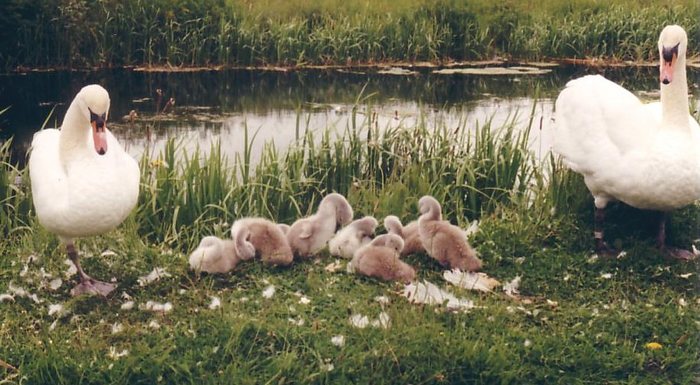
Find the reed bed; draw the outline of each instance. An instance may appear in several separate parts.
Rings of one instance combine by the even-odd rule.
[[[653,47],[663,24],[681,23],[692,37],[700,32],[696,18],[700,5],[692,0],[679,0],[672,2],[603,2],[593,1],[507,2],[503,3],[411,0],[366,2],[346,2],[331,0],[310,3],[301,1],[265,1],[257,2],[213,0],[200,1],[136,0],[117,2],[107,0],[35,2],[17,0],[0,3],[0,22],[4,27],[0,35],[0,64],[5,68],[28,67],[59,67],[82,68],[124,66],[238,66],[379,63],[383,62],[428,61],[436,62],[489,58],[497,56],[519,59],[568,58],[609,58],[619,60],[649,60],[655,55]]]
[[[273,143],[265,143],[259,161],[253,163],[251,153],[256,133],[244,131],[244,151],[229,159],[222,153],[220,142],[211,143],[206,153],[197,148],[190,153],[184,151],[177,139],[171,138],[159,154],[146,149],[140,161],[142,187],[137,207],[129,222],[140,235],[151,241],[187,251],[205,234],[225,235],[229,225],[242,216],[264,216],[286,224],[311,213],[326,193],[337,192],[346,195],[359,214],[381,217],[392,214],[405,218],[417,218],[417,200],[428,193],[445,202],[444,215],[454,223],[465,225],[472,220],[495,215],[505,211],[518,212],[524,233],[531,231],[531,236],[558,238],[558,234],[543,235],[541,226],[550,227],[574,223],[564,217],[573,212],[578,221],[590,225],[590,196],[579,175],[569,171],[552,155],[538,160],[529,149],[529,138],[532,121],[519,126],[519,116],[514,115],[499,127],[493,127],[489,119],[480,126],[468,127],[464,118],[452,128],[441,121],[430,121],[423,115],[414,126],[379,127],[370,104],[362,114],[355,107],[345,128],[330,127],[320,133],[301,126],[297,130],[297,141],[284,152],[278,150]],[[36,226],[32,210],[28,171],[9,163],[10,140],[0,146],[0,223],[6,236],[31,231]],[[696,225],[690,208],[679,222],[671,225],[670,235],[682,234],[683,242],[694,241],[680,228],[689,224]],[[639,217],[635,210],[628,212],[623,210],[631,228]]]
[[[531,207],[535,195],[550,193],[554,202],[567,202],[569,189],[566,183],[568,171],[558,168],[549,171],[555,183],[548,185],[543,167],[537,163],[528,148],[529,126],[517,127],[515,115],[501,127],[492,127],[490,120],[477,127],[467,127],[465,118],[454,127],[447,127],[444,122],[420,118],[415,126],[379,127],[371,106],[366,107],[367,112],[360,114],[355,107],[347,126],[341,130],[332,127],[318,133],[299,126],[297,142],[281,153],[272,143],[265,144],[260,160],[254,164],[251,160],[251,150],[256,135],[246,130],[243,138],[245,150],[232,160],[223,155],[220,143],[212,143],[205,156],[198,148],[190,153],[183,152],[177,139],[170,139],[160,153],[155,154],[147,149],[140,161],[142,187],[138,205],[132,218],[138,232],[148,239],[187,249],[205,233],[222,232],[236,219],[248,215],[262,216],[288,223],[313,211],[324,194],[334,191],[346,195],[359,212],[380,217],[390,214],[412,217],[417,215],[417,201],[422,195],[430,194],[447,203],[444,215],[459,224],[493,213],[503,206]],[[8,163],[10,141],[0,147],[0,167],[3,228],[8,234],[28,229],[33,219],[27,169],[20,169]]]
[[[244,151],[229,159],[222,153],[220,142],[211,143],[206,153],[198,148],[188,154],[176,139],[170,139],[159,154],[146,149],[140,161],[142,187],[137,207],[130,220],[137,232],[148,240],[187,250],[205,234],[223,235],[233,221],[244,216],[262,216],[286,223],[312,212],[324,195],[333,191],[346,195],[359,214],[381,217],[392,214],[405,218],[417,217],[417,200],[427,193],[446,203],[443,214],[453,222],[462,225],[485,216],[497,215],[504,210],[519,211],[530,223],[522,227],[539,234],[540,230],[529,227],[564,222],[562,213],[573,212],[586,224],[590,218],[590,197],[579,175],[569,171],[552,155],[538,161],[528,147],[532,120],[522,127],[516,114],[499,127],[493,127],[489,119],[479,126],[468,127],[464,118],[451,128],[441,121],[430,121],[423,115],[414,126],[380,127],[369,104],[362,114],[355,107],[345,128],[330,127],[320,133],[301,126],[297,129],[297,141],[284,152],[278,150],[273,143],[265,143],[259,161],[253,163],[251,153],[256,134],[245,129],[244,134]],[[9,163],[10,140],[0,146],[0,199],[2,214],[0,219],[5,235],[30,231],[34,225],[28,171]],[[679,226],[689,223],[681,220]]]
[[[371,113],[360,115],[355,110],[348,126],[340,132],[300,130],[298,142],[282,154],[270,143],[265,146],[260,161],[251,165],[250,149],[255,136],[245,133],[246,150],[234,159],[223,157],[218,143],[212,144],[208,157],[202,158],[198,149],[191,154],[181,153],[175,140],[170,140],[163,151],[155,156],[145,155],[141,161],[143,187],[136,219],[140,232],[154,240],[172,242],[189,233],[185,243],[189,245],[199,237],[203,229],[229,223],[244,215],[260,215],[288,223],[311,212],[325,194],[334,191],[344,194],[367,215],[389,215],[389,209],[399,209],[399,214],[416,216],[416,203],[421,195],[430,194],[451,203],[446,207],[448,218],[461,222],[494,212],[499,205],[508,205],[523,201],[538,171],[527,147],[529,128],[515,127],[516,116],[502,127],[491,127],[490,121],[475,130],[461,123],[455,128],[421,119],[417,127],[379,128]]]

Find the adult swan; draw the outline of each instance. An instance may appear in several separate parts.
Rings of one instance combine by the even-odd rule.
[[[127,217],[137,202],[140,172],[136,161],[125,152],[106,126],[110,101],[107,91],[99,85],[88,85],[80,90],[68,108],[60,129],[48,129],[37,132],[33,138],[29,166],[33,200],[39,222],[48,230],[57,235],[66,246],[67,254],[76,266],[81,282],[70,291],[73,296],[88,293],[106,296],[115,288],[114,284],[99,281],[87,275],[80,266],[78,253],[73,242],[74,238],[100,234],[115,228]]]
[[[660,57],[660,102],[644,104],[630,92],[600,76],[586,76],[569,82],[556,101],[556,124],[554,150],[563,156],[564,162],[573,170],[583,175],[586,185],[594,197],[595,209],[594,235],[596,252],[600,255],[614,255],[615,251],[605,243],[603,230],[604,210],[608,202],[618,200],[640,209],[657,210],[662,212],[656,244],[665,256],[678,259],[693,259],[691,251],[667,247],[665,230],[666,212],[685,206],[700,198],[700,125],[689,115],[688,89],[686,75],[687,34],[680,26],[672,25],[664,28],[658,42]]]

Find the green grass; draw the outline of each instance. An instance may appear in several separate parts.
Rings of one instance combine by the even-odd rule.
[[[212,66],[344,64],[420,61],[438,62],[490,58],[497,56],[524,60],[569,57],[584,58],[610,58],[618,60],[650,60],[656,57],[655,47],[659,32],[664,25],[674,23],[684,25],[690,37],[691,51],[696,53],[700,7],[695,0],[677,0],[669,2],[628,0],[612,2],[593,0],[563,1],[508,1],[495,3],[483,0],[465,2],[452,0],[348,1],[333,0],[313,1],[172,0],[84,1],[47,1],[7,0],[0,5],[0,65],[5,68],[32,67],[84,68],[141,65]]]
[[[109,300],[69,297],[74,278],[63,277],[65,255],[56,237],[43,230],[33,218],[27,184],[10,190],[3,170],[2,197],[15,209],[2,213],[9,226],[0,247],[0,294],[7,291],[11,282],[37,294],[43,303],[17,297],[14,302],[0,302],[0,358],[15,369],[0,368],[0,382],[9,384],[204,383],[477,383],[559,383],[563,384],[692,383],[699,373],[697,265],[663,261],[647,236],[647,214],[621,206],[611,207],[609,238],[628,250],[625,259],[591,261],[592,205],[580,178],[562,168],[554,159],[535,160],[526,147],[529,128],[514,125],[448,128],[424,120],[415,126],[382,131],[370,120],[356,114],[340,139],[299,129],[299,143],[282,156],[270,145],[258,164],[251,164],[249,150],[234,159],[225,159],[215,143],[206,157],[199,152],[184,154],[172,140],[161,154],[140,160],[143,174],[140,201],[133,215],[117,230],[103,236],[79,240],[86,269],[104,280],[115,276],[121,285]],[[450,287],[450,291],[474,301],[478,307],[467,313],[449,313],[409,303],[397,294],[403,287],[323,269],[331,260],[298,263],[288,268],[269,268],[258,262],[243,263],[233,274],[198,276],[187,270],[187,254],[203,235],[224,235],[234,219],[246,215],[262,215],[287,223],[314,210],[321,197],[332,190],[347,194],[357,216],[395,214],[408,219],[417,217],[416,202],[425,193],[442,199],[446,217],[458,225],[479,217],[482,227],[471,241],[484,260],[486,273],[503,281],[522,276],[521,293],[530,301],[518,302],[500,293],[480,294]],[[686,247],[700,235],[700,208],[696,205],[674,212],[671,242]],[[439,266],[420,254],[406,257],[419,271],[419,277],[446,287]],[[375,320],[383,310],[391,317],[391,327],[358,329],[348,323],[351,314],[361,313]],[[155,267],[165,267],[172,276],[142,287],[136,281]],[[156,314],[139,308],[149,300],[174,304],[171,313]],[[48,305],[61,303],[68,311],[63,316],[48,315]],[[47,288],[48,281],[61,276],[64,284],[54,292]],[[277,289],[273,298],[262,298],[262,291],[271,283]],[[121,309],[127,293],[137,305],[131,310]],[[221,298],[222,307],[209,310],[212,295]],[[331,338],[344,335],[345,346],[332,345]],[[4,165],[4,170],[26,176],[26,171]],[[373,299],[382,294],[391,301],[383,306]],[[662,344],[660,351],[644,347],[650,341]],[[249,149],[255,134],[247,132],[245,140]],[[300,294],[310,298],[310,304],[300,304]],[[115,253],[97,257],[107,249]]]

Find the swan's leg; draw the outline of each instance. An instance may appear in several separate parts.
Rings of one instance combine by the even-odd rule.
[[[95,279],[86,274],[82,268],[79,261],[79,256],[72,241],[66,244],[66,250],[69,257],[76,267],[81,282],[71,290],[71,295],[76,296],[84,294],[97,294],[105,297],[115,289],[117,285],[104,282]]]
[[[604,239],[604,230],[605,212],[605,208],[596,207],[594,215],[594,228],[595,250],[596,254],[600,257],[609,258],[616,257],[619,253],[618,251],[608,246]]]
[[[660,217],[657,236],[656,241],[656,245],[666,258],[685,261],[689,261],[695,259],[695,254],[688,250],[670,247],[666,247],[666,222],[669,215],[665,212],[661,212]]]

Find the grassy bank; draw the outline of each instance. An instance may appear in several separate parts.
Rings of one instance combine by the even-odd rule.
[[[52,0],[44,1],[10,0],[0,3],[0,63],[4,68],[29,67],[88,67],[144,65],[215,66],[342,64],[405,61],[446,61],[490,58],[496,56],[524,59],[601,57],[622,60],[645,60],[653,58],[659,32],[664,25],[678,22],[688,30],[692,47],[698,47],[699,26],[697,22],[700,6],[695,0],[677,0],[670,2],[629,0],[610,2],[592,0],[564,1],[510,1],[494,3],[482,0],[466,2],[447,0],[356,1],[326,0],[317,2],[268,0],[264,1],[218,0],[94,1]]]
[[[427,122],[382,133],[359,114],[340,140],[300,132],[298,145],[282,156],[270,146],[259,164],[253,165],[247,152],[236,159],[224,159],[215,144],[209,156],[181,155],[174,141],[160,154],[141,159],[142,189],[138,208],[116,232],[78,242],[88,270],[103,279],[116,277],[120,285],[112,299],[71,298],[68,293],[74,279],[65,277],[64,253],[54,236],[43,231],[32,214],[25,172],[4,163],[0,167],[4,238],[0,244],[0,294],[17,285],[37,296],[36,300],[18,295],[0,303],[0,361],[1,382],[10,384],[203,383],[547,383],[691,383],[697,375],[700,354],[697,316],[700,306],[695,265],[664,261],[649,242],[651,216],[619,205],[612,210],[608,235],[629,253],[618,260],[591,260],[591,201],[580,179],[551,160],[536,161],[526,148],[529,129],[508,124],[499,129],[466,127],[449,128]],[[523,300],[514,300],[500,293],[479,294],[452,287],[448,290],[474,301],[477,307],[466,313],[452,313],[412,304],[398,294],[403,287],[325,270],[331,259],[295,264],[289,269],[270,269],[257,262],[245,263],[233,274],[199,277],[186,270],[186,256],[201,236],[212,234],[223,236],[234,219],[246,215],[261,215],[287,223],[314,210],[320,198],[331,190],[345,194],[359,215],[417,217],[417,198],[429,193],[441,200],[448,220],[463,225],[473,218],[481,219],[480,230],[471,241],[484,259],[486,273],[506,282],[520,275]],[[688,248],[700,232],[700,206],[674,212],[671,242]],[[406,259],[419,268],[419,277],[446,287],[439,266],[420,254]],[[351,326],[350,315],[361,314],[375,321],[383,311],[391,319],[388,328]],[[137,280],[156,267],[165,267],[170,275],[143,287]],[[147,301],[171,302],[173,311],[158,313],[143,309]],[[272,284],[277,291],[268,299],[261,293]],[[50,305],[62,304],[64,310],[50,314]],[[61,277],[61,285],[51,290],[51,281]],[[211,306],[214,297],[220,298],[221,306]],[[375,301],[376,296],[387,297],[388,303]]]

